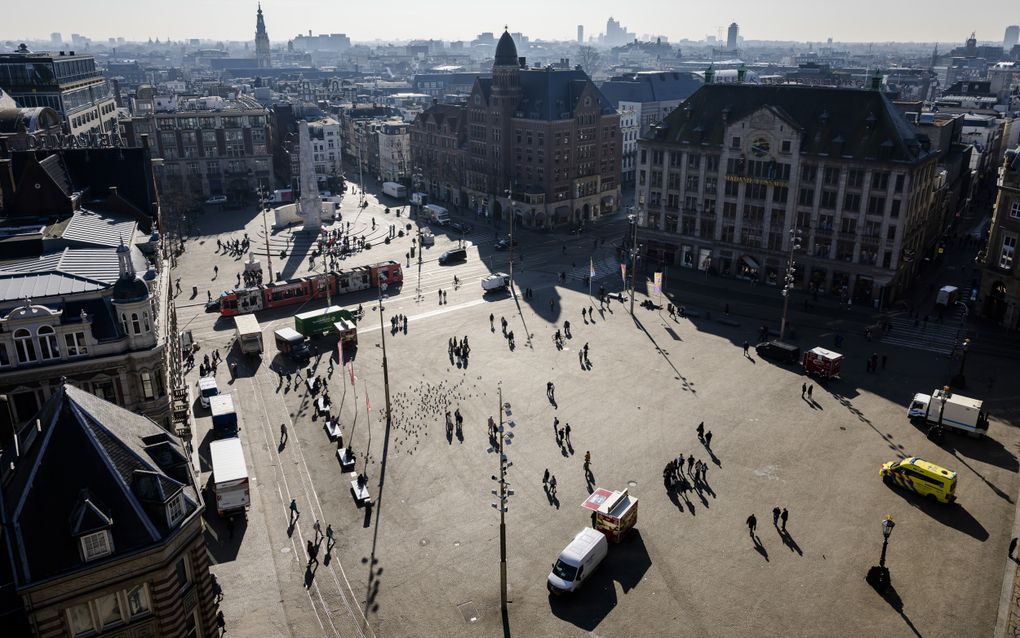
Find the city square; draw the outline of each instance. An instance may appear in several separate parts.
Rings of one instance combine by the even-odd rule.
[[[612,262],[626,223],[593,228],[580,236],[519,235],[523,262],[515,263],[516,296],[484,296],[478,282],[490,269],[507,271],[507,252],[494,252],[492,227],[473,219],[466,264],[441,268],[434,258],[460,241],[442,236],[423,255],[421,300],[416,301],[416,259],[397,294],[387,292],[380,318],[376,290],[342,296],[333,303],[364,310],[354,362],[355,387],[328,344],[311,363],[338,407],[345,443],[352,446],[375,502],[367,511],[354,503],[349,483],[303,383],[291,385],[268,366],[289,364],[272,350],[270,334],[308,306],[259,313],[267,347],[261,361],[241,360],[237,379],[228,385],[241,414],[241,437],[254,469],[252,507],[245,530],[229,539],[221,522],[212,522],[211,553],[237,557],[212,566],[227,594],[222,604],[229,624],[244,633],[269,622],[299,631],[341,622],[360,624],[363,635],[491,635],[501,630],[498,513],[492,507],[498,463],[485,431],[489,416],[499,419],[499,395],[512,406],[508,513],[508,631],[536,635],[620,635],[636,630],[645,635],[755,633],[797,635],[806,630],[932,635],[991,633],[996,621],[1003,551],[1012,531],[1017,468],[1015,432],[995,417],[987,438],[976,441],[954,433],[938,447],[906,418],[905,406],[912,394],[942,385],[957,363],[924,351],[868,343],[847,324],[843,377],[826,386],[741,350],[763,320],[724,311],[724,296],[711,305],[689,302],[685,320],[636,306],[614,300],[602,311],[581,280],[591,263]],[[240,211],[204,216],[177,265],[184,291],[200,287],[195,303],[178,296],[179,326],[192,331],[202,353],[215,348],[232,362],[233,321],[203,309],[213,262],[227,282],[243,261],[216,255],[216,241],[250,235],[256,254],[263,242],[259,216]],[[591,451],[592,486],[629,492],[640,500],[638,524],[581,591],[560,598],[545,591],[548,564],[589,518],[579,504],[589,495],[582,459]],[[882,462],[917,455],[960,472],[959,504],[945,507],[890,488],[877,475]],[[357,194],[345,197],[340,224],[351,221],[356,234],[408,222],[368,195],[369,208],[359,209]],[[881,521],[888,514],[897,522],[888,553],[897,604],[880,597],[863,579],[881,551]],[[680,453],[708,463],[707,482],[694,491],[666,490],[663,467]],[[303,549],[316,519],[333,527],[337,540],[330,559],[309,576]],[[347,259],[340,267],[405,257],[415,232]],[[969,588],[976,603],[947,614],[936,592],[945,581]],[[384,325],[393,420],[387,438],[380,327]],[[806,317],[797,339],[803,347],[832,343],[833,330],[810,328]],[[868,375],[858,354],[870,348],[890,356],[889,368]],[[592,282],[614,292],[625,288],[614,263]],[[470,340],[467,366],[447,356],[450,337]],[[447,436],[443,414],[456,409],[464,415],[463,437]],[[972,386],[991,386],[978,354],[969,363]],[[775,505],[789,510],[788,535],[769,525]],[[297,499],[302,513],[290,538],[286,533],[289,498]],[[197,408],[196,452],[201,459],[207,411]],[[571,425],[569,444],[559,445],[552,420]],[[567,320],[572,336],[558,350],[552,336]],[[541,482],[546,468],[558,480],[554,501]],[[758,518],[757,543],[750,538],[744,521],[752,513]],[[504,316],[516,336],[512,352],[499,324]],[[700,421],[714,436],[709,450],[695,432]],[[668,289],[663,302],[687,303],[682,289]],[[390,316],[406,315],[407,330],[391,331]],[[814,384],[812,402],[797,395],[804,381]],[[986,401],[1007,389],[1001,373]],[[590,346],[590,369],[578,362],[585,343]],[[287,444],[280,446],[280,422],[287,424]],[[596,311],[593,323],[580,315],[590,305]],[[549,380],[555,384],[554,406],[545,392]],[[454,297],[439,305],[440,287]],[[581,272],[560,283],[561,271]],[[290,233],[271,235],[271,246]]]

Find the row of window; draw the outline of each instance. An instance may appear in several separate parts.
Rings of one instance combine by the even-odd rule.
[[[88,602],[79,604],[67,609],[66,615],[71,636],[88,636],[135,620],[149,613],[151,606],[147,585],[143,583],[129,588],[98,597]]]
[[[35,334],[25,328],[19,328],[13,332],[14,345],[18,364],[27,364],[60,358],[61,354],[56,330],[52,326],[44,325],[38,327]],[[83,331],[64,333],[65,356],[70,357],[75,357],[84,355],[88,353],[88,345]],[[6,343],[0,343],[0,367],[12,365],[13,362]]]

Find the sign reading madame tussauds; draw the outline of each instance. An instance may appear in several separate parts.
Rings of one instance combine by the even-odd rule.
[[[92,132],[75,135],[38,133],[24,135],[27,149],[32,150],[49,150],[97,148],[119,148],[124,147],[123,140],[118,133],[99,133]]]

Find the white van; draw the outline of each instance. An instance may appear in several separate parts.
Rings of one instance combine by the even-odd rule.
[[[449,211],[443,207],[433,204],[427,204],[424,208],[429,219],[440,225],[446,225],[450,220]]]
[[[548,576],[547,589],[554,594],[572,592],[579,588],[606,556],[608,551],[608,542],[606,536],[600,532],[590,527],[580,531],[566,548],[562,551]]]
[[[218,388],[215,377],[210,376],[200,378],[198,383],[201,405],[206,408],[210,408],[210,398],[219,394]]]

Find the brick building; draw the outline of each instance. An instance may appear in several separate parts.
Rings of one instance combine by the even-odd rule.
[[[1012,330],[1020,329],[1020,261],[1017,254],[1017,246],[1020,239],[1020,148],[1008,151],[1000,174],[998,195],[993,214],[987,245],[983,255],[983,268],[980,297],[983,301],[983,312],[986,317]]]
[[[477,77],[465,106],[434,105],[418,116],[412,126],[411,150],[415,168],[421,171],[424,188],[434,200],[498,219],[507,219],[512,202],[516,222],[535,229],[579,225],[616,211],[619,205],[621,140],[618,113],[581,69],[528,68],[523,58],[518,58],[513,38],[506,31],[497,44],[491,78]],[[451,179],[451,166],[462,170],[458,179]],[[456,150],[444,145],[457,141]]]
[[[66,383],[53,394],[33,421],[18,432],[18,446],[6,446],[1,465],[0,514],[3,518],[3,556],[0,560],[0,623],[6,636],[54,637],[103,635],[171,637],[216,635],[216,610],[202,520],[203,504],[191,471],[188,452],[179,439],[147,419]]]
[[[915,274],[920,262],[933,251],[942,228],[932,203],[937,181],[937,154],[929,142],[879,90],[711,83],[703,86],[639,142],[638,189],[640,240],[650,260],[781,285],[794,227],[801,232],[803,249],[796,257],[795,286],[856,303],[876,305],[899,298]]]

